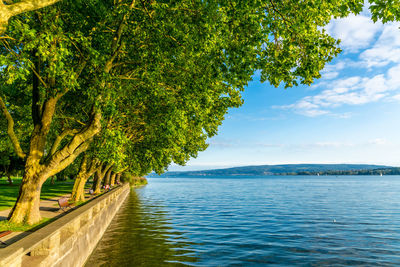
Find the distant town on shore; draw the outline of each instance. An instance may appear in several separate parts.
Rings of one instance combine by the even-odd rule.
[[[149,177],[208,177],[223,177],[251,176],[290,175],[400,175],[400,167],[396,167],[381,165],[357,164],[284,164],[282,165],[270,165],[248,166],[219,169],[196,171],[179,171],[169,172],[159,175],[153,173],[147,176]]]

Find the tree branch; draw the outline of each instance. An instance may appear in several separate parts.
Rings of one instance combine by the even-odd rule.
[[[88,149],[90,145],[91,141],[92,140],[87,140],[86,142],[82,143],[75,149],[73,153],[72,153],[67,157],[61,160],[55,167],[56,168],[51,168],[48,174],[48,177],[50,177],[56,174],[64,169],[70,165],[80,154]]]
[[[32,105],[31,109],[32,117],[34,125],[39,124],[40,122],[41,109],[40,102],[39,83],[40,61],[39,57],[36,56],[35,53],[32,53],[34,58],[34,68],[31,69],[36,71],[32,75]]]
[[[1,0],[0,5],[0,34],[3,34],[6,30],[8,22],[9,19],[14,16],[22,13],[35,10],[40,9],[44,7],[52,5],[60,1],[61,0],[22,0],[22,1],[15,3],[7,5],[5,5]]]
[[[113,66],[113,63],[115,59],[121,50],[123,45],[123,42],[121,41],[122,35],[126,26],[126,22],[128,15],[124,14],[119,24],[112,41],[111,48],[111,56],[107,61],[105,65],[104,72],[109,73]],[[131,10],[134,7],[136,0],[132,1],[129,7]]]
[[[90,166],[88,172],[87,170],[88,176],[88,177],[92,176],[97,170],[97,169],[101,167],[101,165],[98,159],[93,158],[90,163]]]
[[[2,98],[0,96],[0,107],[2,111],[2,112],[6,119],[8,124],[7,127],[7,132],[15,151],[18,156],[19,157],[23,159],[27,156],[26,155],[23,151],[18,140],[17,136],[15,135],[14,128],[14,121],[11,115],[8,111],[4,102]]]
[[[105,169],[103,171],[104,175],[112,168],[114,164],[112,163],[108,163],[110,164],[106,165]]]
[[[78,133],[78,130],[76,129],[65,129],[61,134],[56,137],[55,141],[54,141],[50,151],[48,155],[48,157],[50,157],[55,154],[56,151],[59,145],[63,139],[67,136],[72,135]]]
[[[73,162],[68,160],[68,159],[72,157],[74,159],[81,153],[87,149],[88,147],[84,149],[80,148],[91,140],[93,136],[99,132],[101,128],[101,114],[99,111],[95,113],[93,119],[89,126],[83,129],[72,138],[70,142],[61,149],[56,152],[49,158],[47,166],[56,166],[63,163],[60,162]]]

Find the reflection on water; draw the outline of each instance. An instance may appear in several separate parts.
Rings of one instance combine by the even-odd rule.
[[[169,220],[161,206],[150,203],[142,204],[136,192],[133,189],[127,199],[113,220],[94,252],[87,261],[85,266],[166,266],[189,265],[197,261],[193,251],[189,249],[189,244],[181,234],[170,226]]]
[[[223,266],[400,266],[400,176],[375,177],[369,176],[316,177],[280,177],[227,179],[215,178],[157,178],[149,179],[149,185],[132,192],[116,218],[112,222],[100,244],[88,262],[86,266],[162,266],[166,265]]]

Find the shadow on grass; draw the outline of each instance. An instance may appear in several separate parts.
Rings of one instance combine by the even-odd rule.
[[[21,178],[13,178],[13,185],[9,185],[6,178],[0,178],[0,211],[3,210],[12,208],[15,203],[17,199],[21,182]],[[41,192],[41,199],[45,200],[58,197],[65,195],[70,194],[73,188],[74,180],[62,181],[57,181],[52,185],[49,180],[43,184]],[[86,189],[89,185],[87,183]]]

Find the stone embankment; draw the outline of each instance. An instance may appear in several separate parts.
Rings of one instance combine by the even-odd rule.
[[[129,193],[130,189],[129,185],[125,184],[91,201],[85,205],[71,212],[20,240],[6,247],[0,249],[0,267],[23,266],[35,267],[36,266],[82,266],[90,255],[110,223]]]

